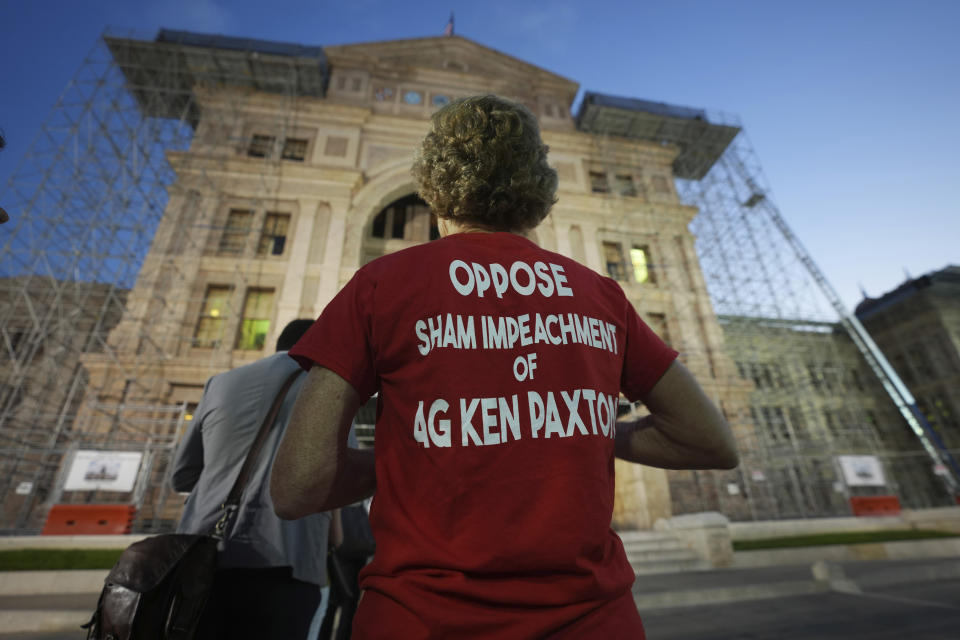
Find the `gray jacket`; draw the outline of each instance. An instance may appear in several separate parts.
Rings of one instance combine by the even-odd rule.
[[[199,534],[211,532],[220,514],[219,507],[228,495],[260,427],[283,382],[299,365],[284,352],[279,352],[248,365],[214,376],[207,382],[202,399],[175,456],[172,484],[175,491],[190,491],[177,532]],[[280,520],[275,514],[269,492],[269,479],[273,461],[301,384],[306,377],[305,373],[297,377],[289,390],[246,486],[225,543],[221,543],[218,561],[221,567],[267,568],[290,566],[294,578],[322,586],[326,584],[326,553],[330,516],[326,512],[291,521]]]

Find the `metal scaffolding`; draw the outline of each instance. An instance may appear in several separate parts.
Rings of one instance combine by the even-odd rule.
[[[281,138],[296,126],[298,97],[321,95],[326,71],[321,50],[249,40],[221,39],[216,53],[196,47],[191,34],[163,31],[154,41],[108,33],[91,49],[1,195],[13,221],[5,226],[0,253],[0,362],[0,530],[37,530],[52,500],[89,502],[135,500],[140,508],[137,529],[168,528],[180,507],[166,489],[172,450],[192,412],[192,404],[179,399],[168,368],[197,338],[182,331],[182,310],[204,305],[205,292],[182,293],[195,276],[197,257],[207,251],[212,230],[221,233],[231,223],[205,205],[226,190],[221,173],[239,145],[245,144],[241,111],[265,92],[282,102],[268,126]],[[63,494],[63,468],[77,448],[146,451],[150,469],[135,495],[98,491]],[[277,201],[284,172],[279,149],[267,149],[260,162],[256,188],[245,194],[245,206],[260,213]],[[231,354],[215,350],[190,360],[201,379],[240,364]],[[243,252],[258,244],[259,233],[248,224],[229,228]],[[261,276],[237,263],[226,286],[239,291]],[[157,282],[150,300],[130,295],[135,283]],[[214,327],[205,339],[232,341],[225,328]],[[226,299],[224,313],[235,313],[244,300]]]
[[[287,239],[275,227],[284,203],[284,186],[305,148],[299,148],[301,101],[323,98],[330,74],[320,48],[164,31],[152,40],[108,34],[95,46],[62,96],[0,198],[13,220],[4,227],[0,257],[0,530],[37,531],[52,501],[135,501],[139,508],[138,530],[168,529],[178,512],[178,500],[168,492],[171,454],[191,415],[201,379],[263,355],[238,348],[238,328],[223,319],[244,316],[251,290],[267,286],[283,266],[267,258]],[[624,139],[675,148],[676,195],[699,211],[691,224],[697,254],[654,247],[647,269],[659,274],[662,292],[674,281],[705,288],[712,308],[701,308],[695,297],[668,292],[671,306],[657,327],[698,369],[734,425],[743,452],[741,469],[730,472],[670,472],[674,513],[718,509],[739,520],[848,515],[851,495],[895,494],[909,508],[951,504],[957,484],[953,451],[936,442],[909,392],[854,317],[843,310],[827,282],[774,205],[759,164],[739,123],[734,118],[647,102],[588,94],[575,125],[596,139],[598,157],[613,165],[643,166],[642,148],[632,157]],[[64,463],[79,449],[145,451],[141,482],[130,496],[91,491],[63,494]],[[885,473],[884,485],[858,486],[847,483],[838,456],[875,456]],[[219,291],[198,287],[201,258],[220,257]],[[644,184],[632,181],[611,192],[625,211],[644,201]],[[230,175],[256,168],[238,197]],[[629,280],[633,265],[609,275]],[[256,112],[258,132],[251,131],[249,114]],[[207,317],[202,327],[184,318]],[[688,319],[700,338],[689,338]]]
[[[579,128],[599,135],[605,156],[624,139],[645,140],[677,149],[673,167],[679,197],[699,211],[691,224],[700,268],[714,309],[685,309],[677,296],[674,317],[715,315],[725,335],[724,354],[735,362],[738,379],[753,384],[746,405],[729,409],[743,456],[738,478],[713,472],[673,473],[674,512],[714,509],[737,513],[736,497],[744,497],[750,517],[804,517],[849,514],[849,497],[894,493],[908,507],[951,505],[960,485],[960,470],[940,434],[929,424],[904,383],[855,316],[846,311],[829,282],[776,208],[759,162],[738,119],[730,115],[587,92],[578,119]],[[884,482],[874,486],[849,485],[840,460],[854,455],[878,458],[885,473]],[[732,396],[730,384],[718,379],[718,403]],[[662,271],[681,270],[681,265],[663,261],[653,266]],[[705,378],[723,378],[712,367],[698,373]]]

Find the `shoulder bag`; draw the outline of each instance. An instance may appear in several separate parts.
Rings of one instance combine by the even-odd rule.
[[[224,539],[231,520],[238,509],[243,490],[265,440],[274,423],[287,391],[301,370],[297,369],[285,381],[262,424],[227,499],[220,507],[222,513],[211,534],[161,534],[132,544],[124,551],[107,577],[95,611],[90,621],[84,625],[88,640],[189,640],[193,638],[205,605],[212,591],[216,569],[218,542]]]

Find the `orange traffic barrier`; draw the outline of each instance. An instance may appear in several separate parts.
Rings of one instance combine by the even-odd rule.
[[[49,511],[42,535],[79,535],[102,534],[106,535],[127,534],[131,532],[136,509],[135,505],[113,504],[56,504]]]
[[[882,516],[899,515],[901,512],[901,505],[897,496],[893,495],[883,495],[879,496],[866,496],[850,497],[851,508],[855,516]]]

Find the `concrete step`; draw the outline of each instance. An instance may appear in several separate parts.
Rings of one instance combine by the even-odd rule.
[[[675,573],[695,571],[703,568],[701,560],[695,556],[690,558],[680,559],[647,560],[640,562],[631,562],[631,565],[637,575],[644,575],[666,573]]]
[[[657,551],[666,551],[689,548],[682,541],[675,539],[668,540],[648,541],[633,541],[624,543],[624,548],[628,553],[637,553]]]
[[[630,531],[619,534],[623,543],[627,558],[638,575],[645,574],[684,572],[704,568],[702,560],[686,543],[669,532],[647,531]]]
[[[631,563],[640,564],[648,562],[655,562],[677,560],[677,561],[694,560],[699,559],[698,555],[691,549],[683,548],[682,549],[650,551],[646,552],[628,554],[628,558]]]
[[[660,540],[675,539],[675,535],[668,531],[621,531],[616,533],[624,543],[631,541],[641,541]]]

